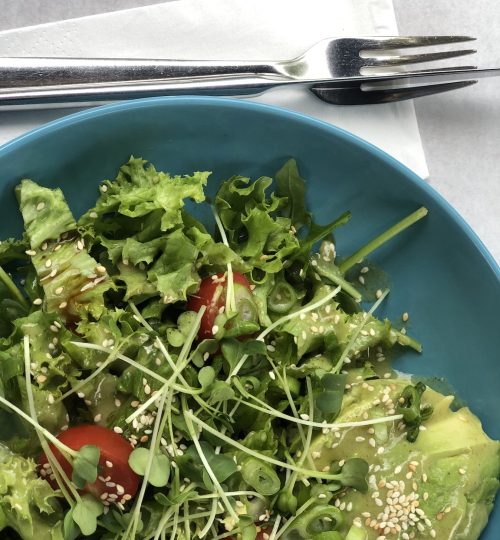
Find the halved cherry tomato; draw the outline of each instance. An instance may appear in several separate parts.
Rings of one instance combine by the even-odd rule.
[[[200,329],[198,333],[198,339],[209,339],[214,337],[214,331],[215,320],[226,303],[226,296],[227,278],[225,274],[219,273],[211,276],[202,280],[200,287],[197,293],[193,295],[188,299],[187,310],[198,312],[202,306],[206,306],[207,308],[201,320]],[[236,309],[238,313],[237,317],[242,321],[257,321],[257,313],[250,284],[246,277],[242,274],[237,272],[233,272],[233,278]]]
[[[124,504],[136,494],[139,483],[139,476],[128,466],[128,459],[133,448],[124,437],[107,428],[96,425],[79,425],[60,433],[57,438],[67,446],[78,451],[82,446],[89,445],[97,446],[100,450],[100,456],[98,476],[96,482],[86,485],[82,491],[90,493],[107,505],[113,502]],[[53,488],[57,488],[46,454],[42,454],[39,461],[41,477],[47,479]],[[51,444],[50,447],[55,457],[62,467],[67,476],[71,479],[72,469],[70,464],[57,448]]]

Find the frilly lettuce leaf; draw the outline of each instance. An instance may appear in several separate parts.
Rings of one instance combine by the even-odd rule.
[[[0,386],[6,398],[10,400],[20,401],[24,409],[28,411],[24,370],[24,359],[23,336],[28,336],[30,341],[30,356],[32,387],[39,424],[55,433],[60,431],[62,426],[68,423],[66,408],[62,402],[55,402],[69,386],[70,382],[76,380],[80,373],[77,365],[61,346],[61,341],[71,339],[72,334],[62,326],[53,315],[47,314],[37,310],[26,317],[18,319],[14,323],[15,330],[8,340],[3,340],[0,356],[0,378],[2,382]],[[58,322],[62,328],[55,332],[56,327],[53,322]]]
[[[275,196],[274,192],[270,197],[266,199],[266,191],[272,183],[272,179],[268,177],[262,177],[251,183],[248,178],[237,176],[231,178],[222,184],[215,198],[215,205],[227,233],[230,246],[250,265],[269,273],[275,273],[283,269],[283,260],[298,250],[300,245],[293,228],[291,219],[282,215],[279,210],[288,204],[288,199]]]
[[[96,205],[80,218],[79,224],[83,226],[92,225],[96,219],[106,214],[118,214],[132,218],[137,218],[145,216],[157,210],[161,211],[160,227],[163,232],[182,224],[182,216],[181,212],[185,199],[191,199],[197,202],[202,202],[205,198],[203,190],[208,180],[209,172],[196,172],[189,176],[171,176],[165,173],[156,171],[153,165],[149,164],[143,159],[131,157],[128,163],[122,166],[115,181],[108,181],[104,183],[106,189],[102,191]],[[119,222],[115,221],[115,225],[119,226]]]
[[[64,320],[72,322],[87,318],[90,314],[93,318],[99,318],[105,310],[103,294],[114,286],[106,271],[100,272],[101,267],[95,259],[88,254],[80,237],[75,237],[70,239],[58,242],[50,242],[46,250],[37,252],[32,258],[32,262],[35,267],[45,295],[44,304],[45,311],[59,313]]]
[[[62,192],[59,188],[52,190],[41,186],[30,180],[24,180],[15,188],[25,226],[25,230],[32,249],[37,250],[45,241],[58,239],[64,232],[76,230],[76,224],[73,216],[65,200]]]
[[[148,278],[154,285],[163,298],[165,303],[172,303],[181,300],[186,300],[188,294],[196,291],[201,280],[196,270],[195,264],[199,253],[198,247],[185,235],[181,229],[177,229],[168,235],[165,247],[161,255],[148,272]]]
[[[0,445],[0,530],[10,527],[16,531],[23,539],[58,540],[63,540],[62,524],[63,514],[57,499],[61,496],[51,488],[48,482],[39,478],[36,473],[36,464],[30,459],[26,459],[19,455],[13,454],[5,447]]]
[[[76,234],[76,223],[60,189],[53,190],[39,186],[30,180],[23,180],[16,189],[25,225],[26,234],[35,253],[32,257],[32,262],[45,295],[44,306],[46,311],[59,313],[64,321],[74,321],[91,315],[97,319],[104,310],[103,294],[114,285],[105,272],[99,272],[98,262],[88,254],[81,238]]]

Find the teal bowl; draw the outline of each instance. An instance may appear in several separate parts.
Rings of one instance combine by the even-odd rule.
[[[20,235],[22,228],[13,189],[21,178],[27,177],[50,187],[61,186],[76,214],[83,212],[96,199],[99,180],[114,177],[118,168],[132,154],[153,162],[157,168],[174,173],[187,173],[196,170],[211,170],[210,191],[214,193],[220,181],[234,174],[250,176],[273,175],[289,156],[297,159],[302,175],[308,180],[308,201],[318,221],[327,222],[347,209],[353,213],[352,221],[337,233],[338,254],[349,254],[366,240],[423,204],[429,209],[429,216],[376,252],[371,261],[389,273],[391,292],[380,313],[396,321],[404,311],[410,314],[409,331],[425,345],[422,355],[407,352],[398,357],[395,368],[426,377],[444,377],[461,398],[481,419],[486,432],[492,437],[500,439],[500,334],[498,310],[500,295],[500,270],[479,239],[442,197],[403,165],[373,146],[346,132],[325,123],[282,109],[236,100],[216,98],[181,97],[147,99],[93,109],[58,120],[22,136],[0,148],[0,213],[3,217],[1,236]],[[500,512],[497,507],[482,540],[500,539]]]

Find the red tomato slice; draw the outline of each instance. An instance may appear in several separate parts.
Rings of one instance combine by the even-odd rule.
[[[71,428],[59,434],[57,438],[63,443],[72,449],[77,450],[86,445],[96,445],[100,450],[100,456],[98,478],[93,484],[87,484],[82,491],[90,493],[101,500],[106,506],[114,502],[124,504],[133,498],[137,491],[139,484],[139,476],[128,466],[128,459],[133,448],[124,437],[107,428],[96,425],[80,425]],[[57,488],[47,457],[44,453],[39,459],[40,475],[48,481],[53,487]],[[57,448],[50,444],[51,449],[67,476],[71,479],[72,469],[70,464]]]
[[[213,329],[216,317],[220,312],[219,310],[225,306],[227,278],[225,274],[220,273],[211,276],[202,280],[200,287],[197,293],[188,299],[187,310],[198,312],[202,306],[206,306],[206,310],[201,320],[200,329],[198,333],[198,339],[209,339],[214,337]],[[234,290],[237,310],[240,311],[240,316],[247,319],[254,319],[256,314],[256,309],[247,310],[245,309],[249,304],[253,305],[253,297],[250,284],[246,277],[242,274],[237,272],[233,272]]]

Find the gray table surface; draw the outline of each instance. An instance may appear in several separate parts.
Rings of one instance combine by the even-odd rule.
[[[430,172],[430,182],[459,212],[472,227],[496,259],[500,261],[500,103],[499,99],[500,79],[492,79],[459,91],[417,100],[415,104],[424,147]],[[457,0],[450,2],[394,0],[395,7],[401,34],[409,35],[436,34],[455,34],[476,36],[479,40],[474,45],[479,51],[473,62],[481,67],[500,67],[500,6],[497,0]],[[146,5],[160,2],[152,0],[46,0],[0,0],[0,30]]]

